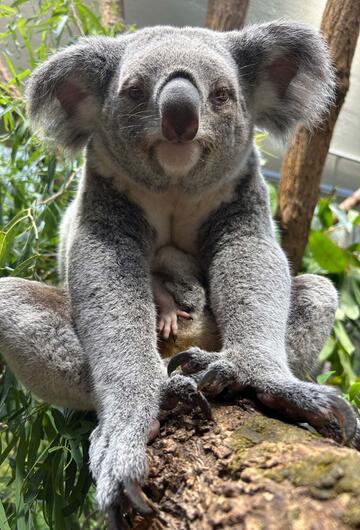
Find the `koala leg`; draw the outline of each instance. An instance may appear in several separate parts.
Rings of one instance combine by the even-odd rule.
[[[287,348],[288,362],[292,372],[298,378],[307,378],[316,363],[317,357],[331,330],[337,305],[337,293],[331,282],[324,278],[311,275],[304,275],[293,280],[292,289],[292,304],[287,326]],[[332,388],[308,382],[304,383],[290,377],[289,389],[283,392],[274,392],[272,388],[262,390],[260,383],[254,387],[260,400],[269,407],[280,411],[291,420],[310,423],[320,432],[337,440],[348,443],[354,438],[353,446],[360,448],[360,423],[356,422],[351,407]],[[180,365],[184,373],[195,377],[198,382],[198,388],[206,394],[217,395],[226,387],[240,390],[248,384],[239,385],[239,377],[232,362],[222,360],[221,353],[207,352],[200,348],[191,348],[176,355],[169,361],[168,368],[169,375]],[[279,373],[279,381],[288,384]],[[311,399],[307,399],[311,392]]]
[[[301,379],[310,379],[312,374],[318,363],[318,355],[330,334],[334,322],[337,305],[337,291],[329,280],[321,276],[308,274],[295,277],[292,282],[291,305],[287,330],[287,347],[288,361],[293,373]]]
[[[41,399],[52,404],[78,409],[91,410],[95,407],[91,391],[91,384],[87,361],[71,322],[69,299],[65,290],[18,278],[1,278],[0,283],[0,351],[9,367],[24,386]]]

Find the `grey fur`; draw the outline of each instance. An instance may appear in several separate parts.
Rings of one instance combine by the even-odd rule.
[[[2,281],[0,292],[7,304],[0,304],[0,348],[18,377],[44,399],[66,403],[64,390],[73,384],[68,404],[96,406],[100,422],[91,439],[90,464],[97,483],[98,504],[109,513],[117,503],[121,488],[132,480],[142,483],[146,476],[145,446],[149,430],[167,390],[194,388],[194,382],[168,381],[156,345],[156,317],[151,278],[152,269],[168,277],[168,288],[178,301],[202,313],[208,299],[221,334],[223,349],[210,354],[199,349],[190,352],[193,379],[216,391],[229,384],[239,387],[251,385],[266,404],[293,412],[294,418],[308,421],[343,442],[352,436],[356,424],[351,409],[324,387],[300,381],[295,375],[322,346],[333,322],[337,295],[327,280],[302,277],[292,283],[287,259],[275,240],[267,194],[252,139],[255,123],[283,136],[301,119],[308,125],[317,122],[330,104],[334,81],[324,42],[317,34],[304,25],[276,22],[248,28],[242,32],[218,33],[202,29],[154,27],[114,39],[89,38],[58,53],[33,73],[27,91],[30,118],[43,132],[67,148],[77,149],[86,143],[86,165],[76,199],[64,219],[59,257],[64,291],[49,291],[47,287],[9,280]],[[187,77],[200,93],[200,123],[196,140],[179,148],[164,143],[161,133],[161,89],[175,76]],[[44,335],[53,326],[64,341],[45,343]],[[54,378],[54,389],[41,388],[42,373]],[[64,301],[60,314],[45,301],[56,297]],[[68,352],[72,347],[74,352],[72,373]],[[34,293],[44,290],[43,303]],[[20,330],[29,328],[31,340]],[[37,366],[36,375],[26,367]],[[222,101],[218,89],[227,95]],[[348,426],[340,433],[341,423]]]

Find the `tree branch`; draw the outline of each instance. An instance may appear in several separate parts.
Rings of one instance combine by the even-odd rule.
[[[360,204],[360,188],[358,188],[354,193],[345,199],[345,200],[340,203],[340,208],[346,212],[354,208],[359,204]]]
[[[226,31],[240,29],[244,24],[249,2],[249,0],[208,0],[208,8],[206,26],[211,29],[221,31]]]
[[[336,71],[337,79],[336,100],[324,122],[314,132],[310,132],[303,126],[299,126],[282,165],[277,216],[282,234],[282,244],[292,264],[294,273],[299,271],[315,207],[319,197],[321,176],[336,122],[348,91],[351,65],[358,37],[360,24],[360,0],[328,0],[323,16],[321,27],[321,31],[327,41]]]
[[[121,20],[123,20],[125,15],[124,0],[99,0],[99,4],[101,17],[101,23],[105,28],[110,29],[117,24]]]

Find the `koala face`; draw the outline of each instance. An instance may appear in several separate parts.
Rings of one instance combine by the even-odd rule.
[[[89,143],[101,162],[98,166],[104,167],[106,161],[113,175],[122,174],[150,189],[161,191],[176,183],[193,192],[215,184],[220,180],[239,173],[251,146],[254,125],[265,128],[282,137],[300,120],[310,126],[319,119],[331,100],[333,91],[333,75],[325,45],[317,34],[304,25],[275,22],[251,27],[239,32],[220,33],[203,29],[154,27],[116,38],[95,38],[85,39],[57,54],[34,72],[27,88],[30,117],[49,135],[67,147],[75,149]]]
[[[166,30],[156,28],[135,34],[128,44],[120,65],[110,84],[109,91],[104,103],[98,135],[106,146],[119,167],[131,177],[153,188],[162,189],[175,181],[180,181],[184,187],[194,189],[217,181],[219,172],[227,172],[240,163],[242,155],[249,146],[253,124],[238,78],[236,65],[230,54],[214,34],[200,30]]]

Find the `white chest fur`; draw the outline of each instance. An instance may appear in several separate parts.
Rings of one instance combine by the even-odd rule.
[[[230,201],[233,195],[234,183],[223,183],[219,186],[209,191],[196,195],[188,193],[175,186],[162,193],[154,193],[132,184],[121,191],[126,193],[130,200],[142,208],[149,223],[155,228],[157,235],[157,248],[167,245],[172,245],[184,251],[195,255],[197,251],[196,244],[199,229],[213,211],[219,207],[221,203]]]

